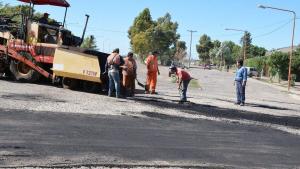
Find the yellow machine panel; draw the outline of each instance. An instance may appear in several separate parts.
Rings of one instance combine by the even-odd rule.
[[[100,65],[99,61],[97,56],[90,55],[86,54],[76,51],[66,49],[58,48],[57,48],[55,52],[53,64],[53,72],[55,76],[66,77],[88,81],[96,82],[101,83],[100,78],[101,73],[99,65]]]

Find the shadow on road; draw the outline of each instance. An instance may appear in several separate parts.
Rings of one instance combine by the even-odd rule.
[[[272,106],[263,104],[251,103],[247,103],[247,106],[252,107],[256,107],[269,109],[278,110],[293,110],[295,109],[290,109],[282,107]],[[232,103],[232,101],[224,99],[220,99],[216,98],[216,100],[227,102]]]
[[[172,109],[181,111],[185,113],[196,115],[202,115],[210,117],[225,118],[239,120],[249,120],[258,122],[269,123],[279,125],[287,126],[295,128],[300,129],[300,118],[298,117],[278,116],[266,114],[252,112],[240,110],[226,108],[222,108],[214,106],[209,105],[192,103],[182,104],[178,104],[178,100],[166,99],[155,96],[136,96],[133,100],[140,103],[149,105],[163,109]],[[165,119],[175,119],[167,115],[162,115],[155,112],[142,112],[147,116],[156,118]],[[255,106],[259,106],[263,107],[268,108],[267,106],[261,105],[252,105]]]
[[[29,101],[46,102],[51,102],[62,103],[66,103],[67,101],[60,99],[49,97],[46,96],[41,94],[20,94],[10,93],[12,94],[1,95],[0,98],[13,100],[18,101]]]
[[[282,104],[282,103],[292,105],[300,105],[297,103],[291,103],[289,102],[277,101],[264,99],[261,101],[265,101],[272,102]]]

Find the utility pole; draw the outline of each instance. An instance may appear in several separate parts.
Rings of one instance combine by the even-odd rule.
[[[291,83],[291,70],[293,54],[294,48],[293,50],[294,44],[295,27],[296,19],[296,15],[295,11],[279,8],[271,7],[270,6],[258,5],[259,8],[265,9],[269,9],[282,11],[291,13],[292,15],[293,13],[293,21],[292,34],[290,50],[289,55],[290,53],[289,59],[288,76],[288,91],[290,91]]]
[[[247,31],[245,30],[235,29],[229,28],[224,29],[227,31],[235,31],[244,32],[243,41],[243,56],[244,58],[243,59],[245,63],[247,58],[246,55],[246,37]]]
[[[190,30],[186,30],[191,33],[190,46],[190,50],[189,59],[189,63],[188,67],[190,68],[191,57],[191,53],[192,39],[193,33],[197,32],[198,31]]]

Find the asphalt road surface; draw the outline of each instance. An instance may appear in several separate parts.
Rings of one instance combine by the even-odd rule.
[[[146,118],[123,116],[89,115],[48,112],[1,111],[0,130],[1,128],[0,161],[1,166],[56,166],[82,165],[89,166],[107,164],[128,164],[186,166],[212,166],[240,168],[285,168],[300,167],[300,137],[268,128],[202,120],[192,120],[162,116]]]
[[[141,88],[138,88],[136,97],[128,99],[117,99],[98,94],[85,93],[80,91],[72,91],[45,84],[31,84],[9,81],[4,79],[0,80],[0,167],[78,167],[85,166],[90,168],[103,166],[124,168],[137,167],[156,168],[160,167],[177,168],[294,168],[300,168],[300,114],[299,97],[295,96],[252,79],[249,80],[247,88],[247,102],[245,108],[233,105],[235,99],[234,88],[232,84],[233,74],[214,70],[205,70],[194,68],[190,70],[192,75],[199,80],[201,88],[196,86],[189,88],[188,94],[191,104],[178,105],[178,92],[174,83],[167,76],[167,68],[161,66],[161,75],[158,79],[157,95],[143,95]],[[139,78],[144,80],[145,68],[140,64],[139,69]]]

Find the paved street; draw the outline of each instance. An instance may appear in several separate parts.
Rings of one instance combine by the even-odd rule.
[[[90,166],[100,164],[121,164],[160,165],[183,166],[209,166],[213,167],[218,166],[222,168],[232,167],[237,168],[257,168],[261,167],[270,168],[289,168],[299,166],[300,148],[299,141],[300,137],[271,129],[262,127],[234,124],[204,120],[192,120],[162,116],[147,118],[124,116],[89,115],[49,112],[11,111],[1,111],[0,115],[1,153],[1,166],[49,166],[53,165],[66,166],[70,164]]]
[[[127,166],[153,167],[162,166],[173,168],[177,167],[184,168],[217,167],[226,168],[300,168],[300,114],[299,97],[290,95],[285,92],[249,78],[247,90],[247,105],[243,107],[233,105],[235,98],[233,82],[233,74],[214,70],[191,69],[191,74],[199,80],[201,88],[191,86],[188,92],[190,104],[178,104],[178,92],[175,85],[167,76],[167,67],[161,67],[158,88],[159,95],[144,95],[139,87],[137,96],[128,100],[111,98],[101,95],[67,90],[50,85],[18,83],[6,80],[0,80],[0,167],[27,166],[65,166],[114,166],[118,167]],[[140,64],[139,69],[140,80],[144,80],[144,67]]]

